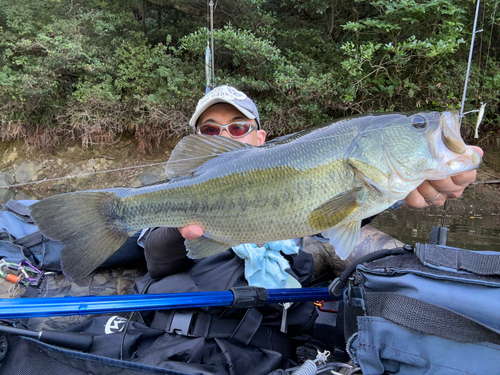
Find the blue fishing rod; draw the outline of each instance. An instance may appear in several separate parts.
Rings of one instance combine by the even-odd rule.
[[[272,304],[291,302],[320,301],[330,301],[341,299],[330,295],[327,288],[279,289],[267,289],[256,287],[236,287],[228,291],[200,292],[136,295],[91,296],[79,297],[25,298],[15,299],[0,299],[0,319],[5,319],[76,315],[100,314],[124,312],[192,308],[210,306],[225,306],[237,308],[249,308]]]
[[[228,291],[200,292],[138,295],[89,296],[81,297],[30,298],[10,299],[0,299],[0,319],[14,319],[40,317],[116,313],[125,312],[191,308],[207,306],[227,306],[237,308],[249,308],[278,303],[314,301],[330,301],[340,299],[329,294],[327,288],[279,289],[267,289],[249,286],[250,287],[236,287]],[[93,335],[87,335],[74,332],[66,332],[42,330],[40,332],[0,325],[0,333],[10,334],[28,337],[46,343],[88,353],[94,339]]]

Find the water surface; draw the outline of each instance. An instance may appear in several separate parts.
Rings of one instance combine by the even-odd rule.
[[[459,209],[451,207],[447,212],[445,219],[445,227],[449,228],[446,245],[473,250],[491,250],[500,251],[500,213],[482,207],[488,204],[475,202],[462,202]],[[429,208],[417,210],[406,207],[402,207],[394,211],[388,210],[378,215],[371,225],[378,229],[403,242],[413,245],[418,242],[423,243],[428,243],[432,226],[441,226],[443,214],[443,208]]]

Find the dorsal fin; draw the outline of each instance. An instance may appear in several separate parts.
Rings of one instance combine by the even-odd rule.
[[[200,135],[196,134],[187,136],[182,139],[173,150],[165,169],[166,176],[171,179],[189,175],[196,169],[208,161],[218,156],[227,152],[252,146],[227,137]]]

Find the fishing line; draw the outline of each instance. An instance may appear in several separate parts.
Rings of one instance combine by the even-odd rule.
[[[169,163],[169,160],[164,162],[154,163],[150,164],[135,166],[114,169],[87,173],[76,175],[46,179],[42,180],[16,184],[0,187],[0,189],[5,189],[30,185],[66,179],[88,177],[94,175],[119,171],[162,165]],[[357,130],[347,133],[325,136],[321,139],[330,139],[348,136],[364,134],[381,131],[378,129],[371,129],[361,131]],[[177,163],[195,160],[212,158],[215,155],[206,155],[202,156],[199,156],[172,161],[172,163]],[[392,124],[390,122],[384,127],[389,128],[405,127],[409,124]],[[317,139],[302,140],[298,139],[293,142],[296,144],[311,142],[317,142]],[[465,113],[466,114],[479,111],[477,110]],[[283,137],[293,136],[293,132],[292,134]],[[267,143],[263,145],[271,144],[272,143]],[[396,118],[393,122],[397,121]],[[414,113],[418,115],[418,112]],[[274,142],[272,140],[268,142]]]
[[[5,186],[0,187],[0,189],[5,189],[30,185],[61,180],[75,178],[89,177],[90,176],[100,174],[120,171],[133,169],[160,165],[164,165],[168,163],[168,161],[163,162],[155,163],[144,165],[134,166],[115,169],[100,171],[68,176],[51,178],[38,181],[33,181]],[[201,156],[195,157],[176,160],[175,162],[181,162],[194,160],[201,159],[205,159],[213,157],[212,155],[207,155],[205,156]],[[358,134],[358,131],[340,135],[334,135],[325,137],[325,139],[352,135],[354,134]],[[300,141],[300,140],[295,142],[297,143],[310,142],[315,140],[308,140]],[[368,132],[379,131],[375,129],[363,132]],[[401,126],[405,126],[403,125],[391,125],[392,127]]]
[[[123,356],[125,341],[126,335],[133,317],[135,313],[135,311],[131,311],[133,312],[128,313],[128,317],[126,322],[123,328],[123,331],[122,336],[120,342],[120,360],[123,360]]]

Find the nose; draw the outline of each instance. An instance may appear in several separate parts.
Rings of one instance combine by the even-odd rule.
[[[220,135],[224,137],[231,138],[232,138],[231,136],[226,129],[223,129]]]

